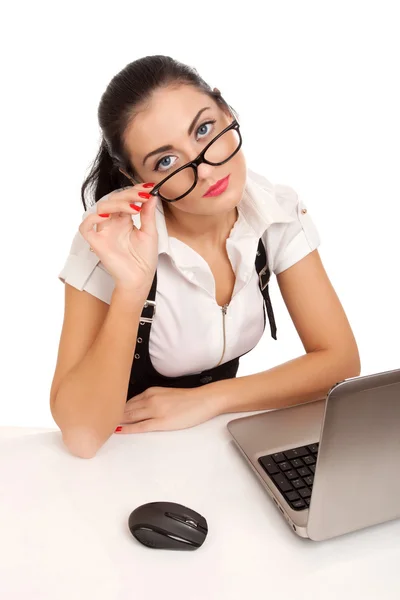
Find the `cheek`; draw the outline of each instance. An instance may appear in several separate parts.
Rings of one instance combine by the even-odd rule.
[[[246,180],[247,172],[247,168],[245,158],[241,150],[230,161],[220,168],[226,167],[226,173],[230,173],[230,182],[229,187],[227,191],[231,196],[236,196],[242,192],[244,188]]]
[[[245,157],[242,150],[241,150],[227,163],[226,167],[232,162],[232,175],[235,175],[238,181],[245,180],[246,176],[247,167]]]

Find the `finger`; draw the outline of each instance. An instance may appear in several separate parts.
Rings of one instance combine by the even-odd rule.
[[[150,188],[145,188],[146,183],[138,185],[112,192],[100,199],[96,204],[96,209],[98,213],[111,213],[122,212],[130,214],[136,214],[141,210],[141,206],[153,197],[149,193]],[[131,207],[136,205],[136,209]]]
[[[144,406],[137,409],[131,410],[124,413],[120,424],[126,423],[124,424],[132,424],[147,419],[155,417],[152,411],[149,406]]]
[[[126,403],[126,407],[125,405],[124,410],[127,414],[128,413],[143,407],[148,406],[148,402],[149,401],[144,398],[140,398],[137,401],[135,397],[134,399],[127,402]]]
[[[153,386],[148,388],[143,392],[131,397],[126,403],[124,408],[126,412],[128,412],[133,409],[141,408],[149,405],[149,399],[155,395],[162,394],[164,392],[169,393],[172,388],[168,388]]]
[[[155,212],[157,204],[157,196],[152,196],[142,207],[140,214],[141,231],[150,235],[154,236],[157,232],[155,216]]]
[[[122,434],[138,433],[142,433],[154,431],[164,431],[163,421],[160,419],[147,419],[134,424],[128,425],[123,425],[119,427],[115,430],[115,433]]]
[[[131,225],[135,229],[135,225],[132,220],[132,215],[125,213],[117,212],[119,213],[111,214],[109,218],[103,218],[101,222],[97,224],[96,231],[98,233],[109,227],[111,223],[117,221],[119,226]]]
[[[97,232],[92,228],[97,224],[101,223],[108,219],[108,217],[102,217],[99,215],[94,213],[90,213],[81,223],[79,227],[79,231],[84,238],[91,244],[96,238]]]

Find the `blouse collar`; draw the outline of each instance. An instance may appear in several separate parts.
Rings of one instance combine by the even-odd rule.
[[[273,184],[265,178],[248,169],[247,170],[246,182],[243,195],[241,200],[237,206],[239,215],[231,233],[236,233],[244,222],[247,229],[250,228],[256,237],[260,238],[265,231],[274,223],[285,223],[293,221],[295,219],[288,215],[281,207],[276,198],[276,191]],[[158,254],[165,253],[171,255],[171,247],[165,220],[163,204],[160,198],[157,198],[156,213],[156,225],[158,233]]]

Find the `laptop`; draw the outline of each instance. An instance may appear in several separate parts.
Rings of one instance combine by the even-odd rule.
[[[302,537],[317,541],[325,540],[377,524],[400,518],[400,369],[346,379],[334,385],[323,399],[231,420],[227,426],[236,446],[254,471],[279,511],[293,532]]]

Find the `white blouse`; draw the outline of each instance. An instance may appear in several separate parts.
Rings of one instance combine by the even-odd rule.
[[[156,224],[158,235],[158,253],[156,309],[150,332],[149,351],[152,364],[159,373],[171,377],[197,373],[226,362],[251,350],[261,338],[264,328],[263,299],[259,286],[255,260],[259,238],[263,240],[271,272],[278,274],[293,265],[320,245],[319,234],[303,202],[292,188],[286,185],[272,184],[265,177],[247,169],[245,190],[238,207],[238,217],[226,242],[227,251],[236,279],[232,297],[225,313],[215,300],[215,281],[208,263],[193,249],[176,238],[167,236],[162,200],[157,199]],[[115,282],[78,230],[73,239],[69,255],[62,270],[58,276],[60,280],[110,303]],[[96,204],[83,213],[82,220],[91,212],[96,212]],[[134,224],[140,227],[140,214],[132,216]],[[268,317],[265,330],[269,332]]]

